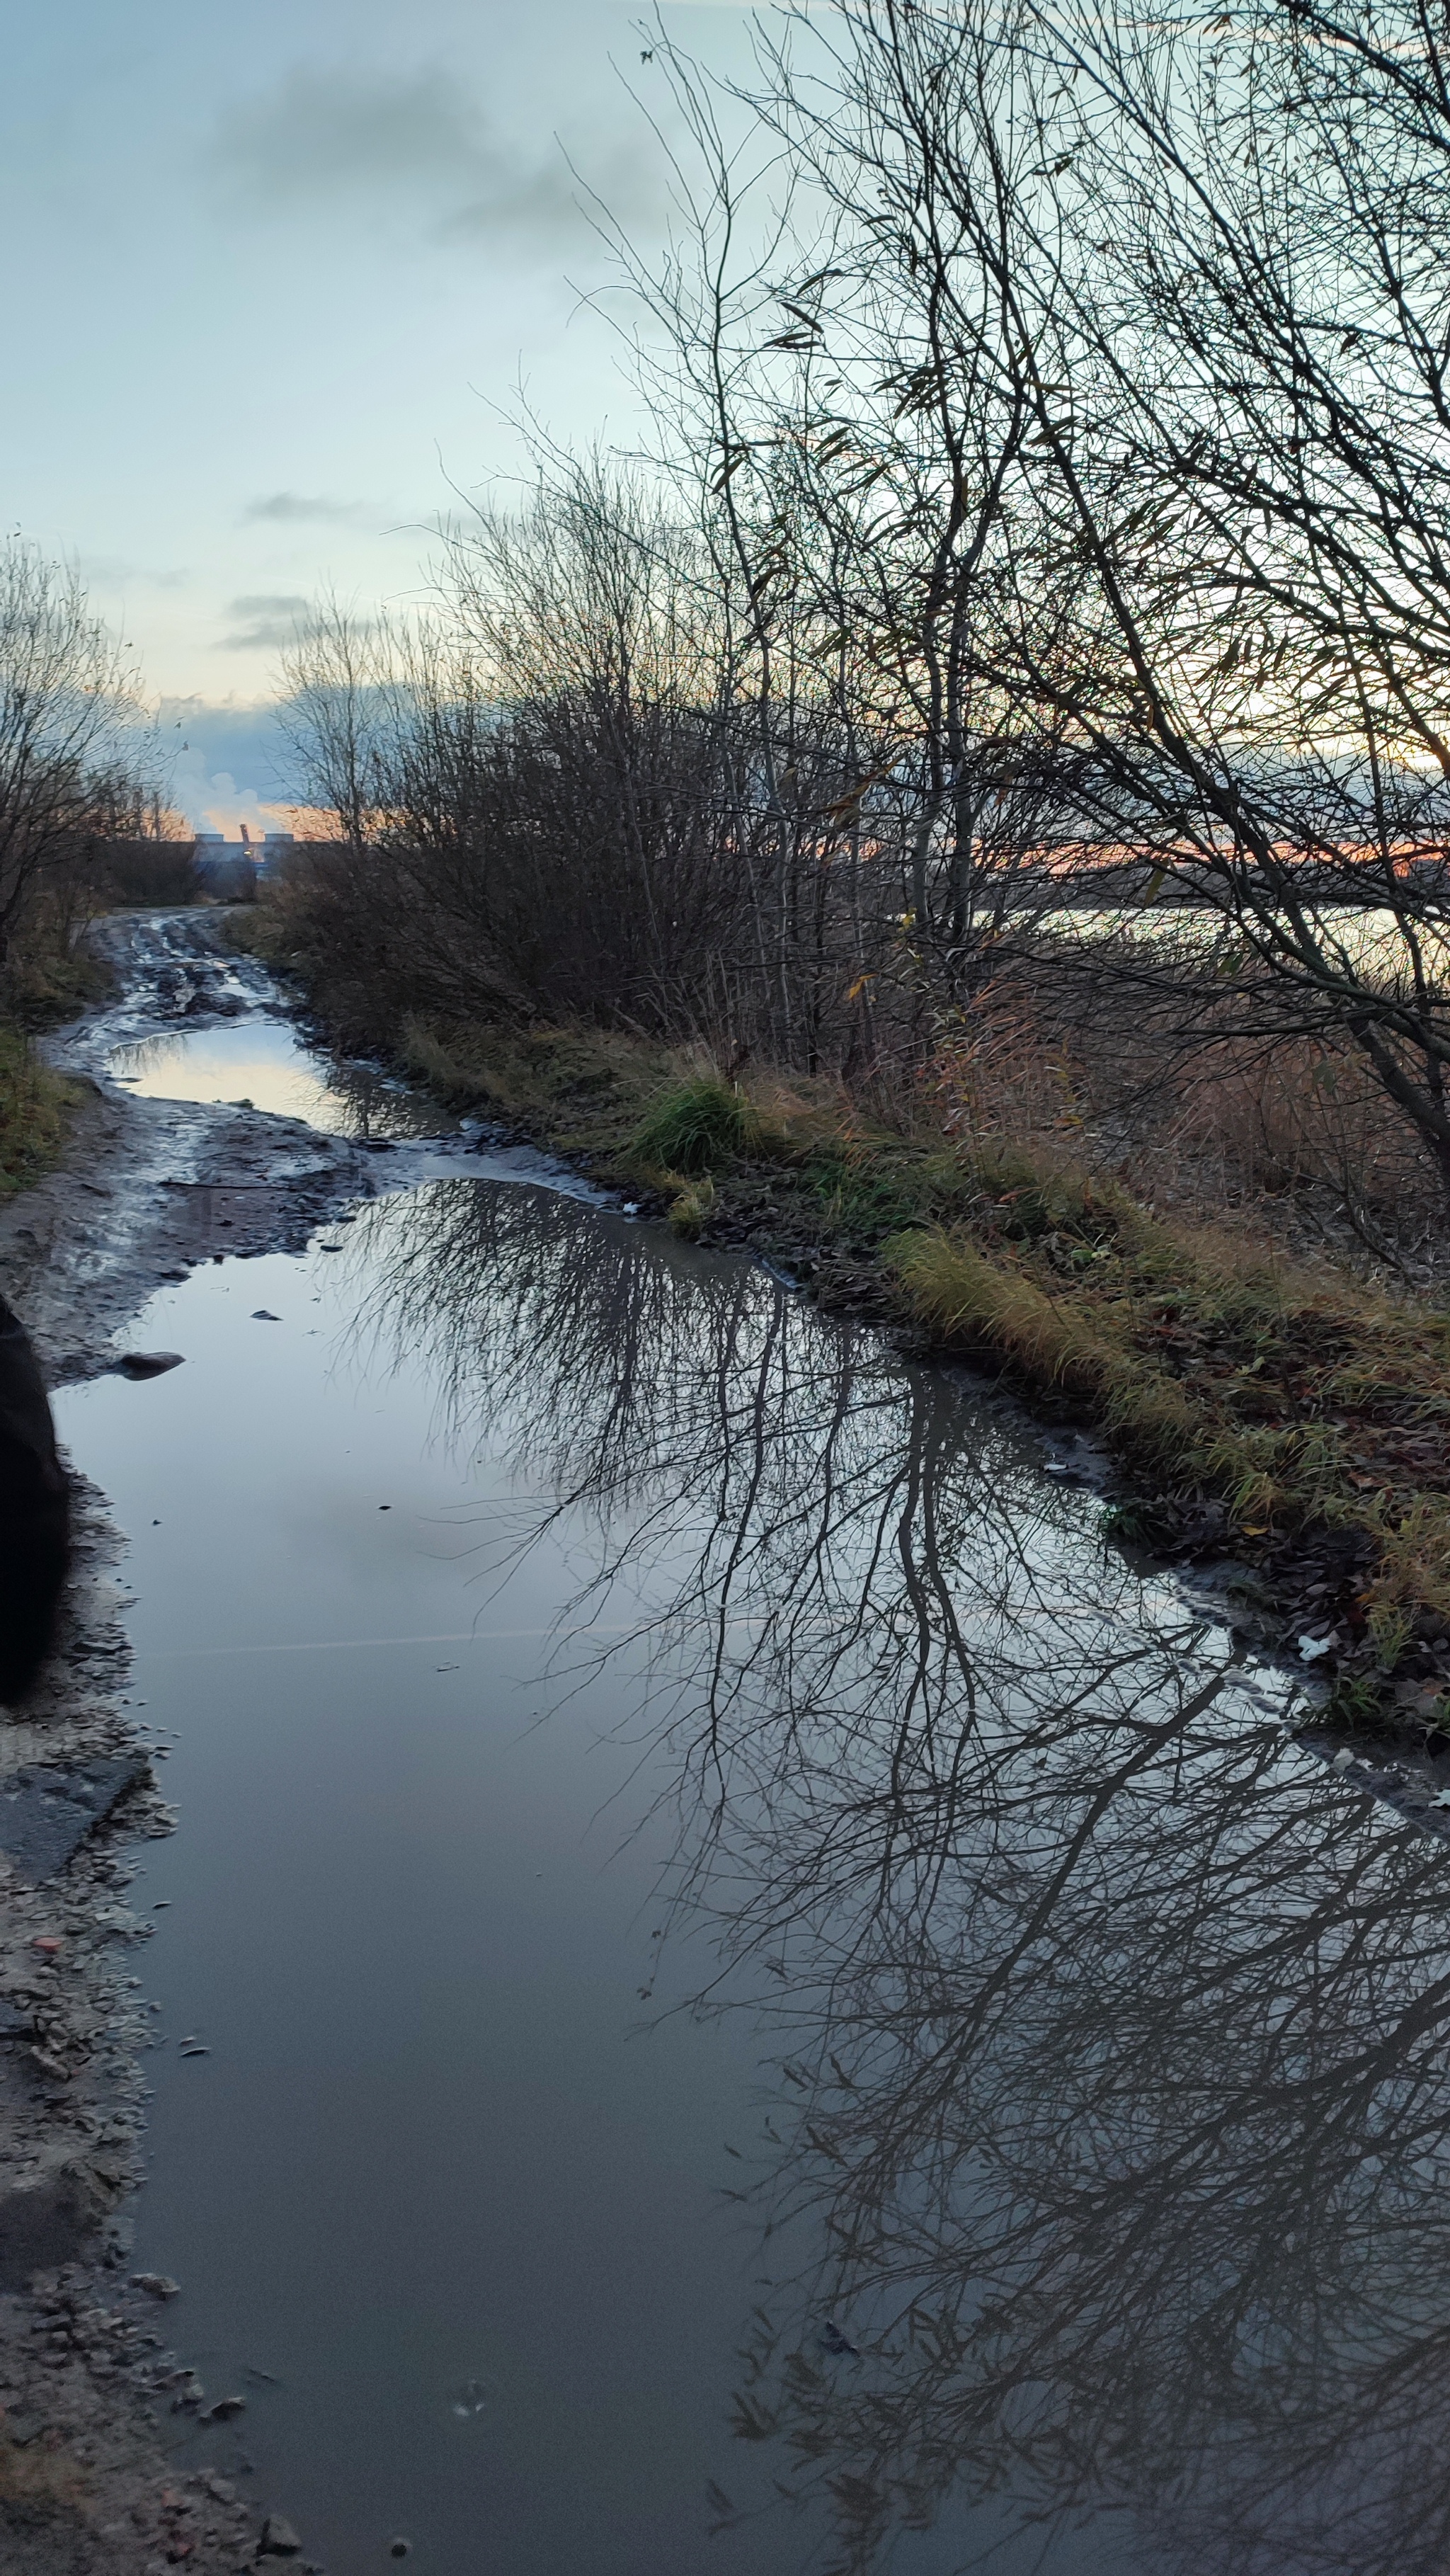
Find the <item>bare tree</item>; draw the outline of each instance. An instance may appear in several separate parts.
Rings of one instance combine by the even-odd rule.
[[[283,656],[281,722],[297,763],[297,784],[305,799],[336,816],[339,831],[352,851],[361,853],[374,840],[387,808],[386,754],[395,672],[391,633],[384,622],[364,618],[327,591],[299,626],[293,642]]]
[[[860,595],[875,581],[877,634],[901,640],[927,750],[912,829],[916,912],[951,875],[982,786],[1037,765],[1050,782],[1037,855],[1067,869],[1136,861],[1136,884],[1182,888],[1222,934],[1199,1005],[1217,1030],[1232,998],[1244,1029],[1347,1035],[1450,1182],[1442,944],[1450,716],[1444,379],[1447,349],[1445,64],[1434,27],[1406,6],[1345,24],[1270,1],[1221,18],[1142,19],[1012,0],[983,12],[859,0],[813,31],[807,73],[780,47],[764,51],[757,102],[833,209],[833,273],[809,310],[812,369],[834,368],[836,477],[853,520]],[[959,813],[949,845],[935,838],[949,780]],[[1135,961],[1142,981],[1166,989],[1149,944]]]
[[[137,773],[135,742],[141,712],[126,675],[124,653],[90,609],[83,583],[75,569],[49,561],[29,543],[12,536],[0,551],[0,963],[37,894],[73,873],[124,810],[129,820],[148,793]]]

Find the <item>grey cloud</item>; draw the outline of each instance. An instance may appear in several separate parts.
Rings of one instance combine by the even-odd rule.
[[[322,496],[308,496],[282,491],[256,499],[245,506],[242,513],[243,520],[284,523],[348,520],[356,516],[359,504],[331,500]]]
[[[118,557],[83,553],[78,559],[78,567],[87,582],[112,587],[129,587],[135,585],[164,590],[177,589],[189,578],[184,570],[151,567]]]
[[[526,156],[493,133],[458,80],[437,66],[397,76],[315,66],[295,69],[274,87],[226,112],[209,153],[209,165],[257,212],[364,199],[403,206],[431,239],[442,243],[507,234],[543,247],[581,236],[591,186],[620,217],[640,218],[659,196],[649,155],[616,144],[602,168],[595,142],[582,155],[577,179],[556,140]]]
[[[240,177],[290,197],[332,193],[341,186],[437,185],[440,179],[468,182],[485,156],[476,119],[440,68],[392,78],[321,68],[296,68],[270,90],[227,111],[216,137],[216,155]]]
[[[229,616],[242,623],[222,639],[223,649],[241,651],[279,648],[292,642],[297,620],[306,613],[310,604],[305,596],[289,594],[251,594],[237,597],[230,603]]]
[[[268,615],[297,614],[306,610],[309,604],[305,596],[293,594],[247,594],[235,598],[230,604],[229,615],[243,618]]]
[[[638,221],[658,201],[652,165],[640,154],[617,150],[605,164],[571,169],[561,150],[553,162],[528,171],[514,170],[444,217],[435,230],[440,240],[525,234],[542,243],[559,243],[578,238],[588,222],[595,198],[620,222]]]

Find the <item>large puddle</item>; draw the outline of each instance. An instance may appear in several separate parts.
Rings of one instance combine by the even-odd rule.
[[[303,1044],[288,1021],[250,1012],[230,1022],[158,1032],[113,1050],[108,1070],[136,1096],[242,1106],[305,1121],[325,1131],[360,1138],[401,1139],[456,1131],[459,1121],[402,1082],[355,1061],[340,1060]]]
[[[405,2535],[420,2576],[800,2576],[809,2569],[1101,2576],[1134,2567],[1240,2576],[1440,2570],[1450,2541],[1445,1849],[1346,1789],[1282,1733],[1284,1685],[1100,1544],[1092,1499],[1049,1480],[1013,1424],[966,1389],[790,1299],[768,1277],[537,1189],[451,1178],[368,1204],[306,1255],[212,1265],[156,1299],[132,1339],[185,1352],[186,1367],[144,1385],[103,1379],[60,1398],[63,1434],[134,1536],[136,1691],[163,1742],[182,1828],[142,1853],[160,2033],[136,2259],[185,2284],[165,2321],[213,2395],[246,2394],[239,2427],[172,2426],[183,2460],[247,2461],[335,2576],[364,2576]]]

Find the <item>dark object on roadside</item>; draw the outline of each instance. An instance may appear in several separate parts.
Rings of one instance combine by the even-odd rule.
[[[120,1357],[113,1365],[112,1373],[120,1374],[131,1380],[143,1380],[158,1376],[184,1363],[184,1355],[172,1352],[128,1352]]]
[[[253,1310],[251,1320],[280,1321],[281,1319],[267,1309]]]
[[[294,2530],[284,2517],[274,2515],[268,2517],[264,2524],[257,2555],[287,2557],[300,2555],[302,2545]]]
[[[59,1461],[52,1417],[44,1382],[29,1338],[9,1306],[0,1297],[0,1701],[11,1704],[28,1694],[54,1641],[58,1611],[71,1556],[71,1496],[69,1480]]]
[[[406,2539],[400,2537],[393,2540],[390,2547],[390,2555],[395,2559],[402,2559],[411,2553],[412,2544]]]
[[[171,2277],[150,2272],[142,2272],[130,2276],[132,2286],[137,2287],[156,2299],[167,2300],[179,2294],[180,2285]]]
[[[199,2413],[198,2421],[204,2423],[226,2422],[247,2409],[247,2399],[239,2395],[219,2398]]]

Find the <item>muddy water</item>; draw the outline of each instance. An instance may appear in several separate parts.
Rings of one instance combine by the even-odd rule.
[[[1102,1550],[1092,1498],[1045,1476],[1035,1443],[971,1391],[813,1313],[766,1278],[540,1189],[462,1175],[376,1198],[300,1257],[218,1263],[156,1299],[133,1340],[183,1350],[187,1366],[141,1386],[104,1379],[63,1397],[63,1432],[134,1536],[136,1676],[183,1821],[137,1886],[160,1928],[145,1963],[162,2012],[137,2260],[185,2283],[167,2322],[213,2395],[247,2395],[236,2427],[175,2430],[180,2455],[253,2469],[336,2576],[383,2567],[396,2534],[429,2576],[680,2576],[690,2570],[1114,2571],[1435,2570],[1450,2544],[1444,1850],[1340,1785],[1283,1734],[1284,1689],[1179,1597]]]

